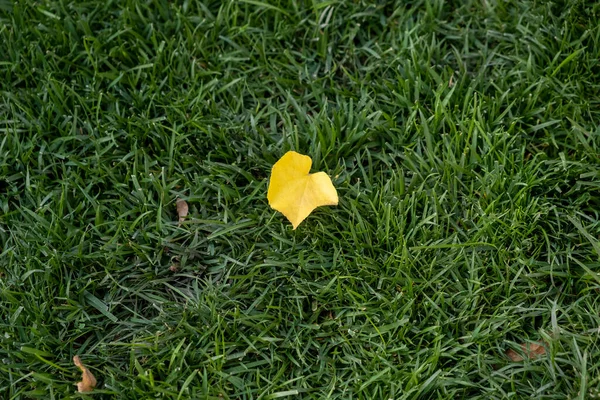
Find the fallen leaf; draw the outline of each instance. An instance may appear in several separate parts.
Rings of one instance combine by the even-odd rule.
[[[77,355],[73,357],[74,364],[81,370],[82,374],[82,381],[77,383],[78,392],[82,393],[84,392],[88,392],[92,391],[95,386],[96,386],[97,382],[93,374],[89,370],[88,368],[84,366],[79,357]]]
[[[189,209],[188,205],[186,201],[178,198],[176,201],[177,211],[179,218],[179,223],[181,224],[185,219],[188,214],[189,210]]]
[[[338,204],[338,196],[330,178],[325,172],[309,173],[313,160],[309,157],[290,150],[281,159],[276,162],[272,168],[267,197],[271,207],[284,214],[292,224],[294,230],[316,208],[320,206]]]
[[[530,359],[534,359],[545,354],[546,353],[546,349],[543,343],[524,343],[520,345],[523,354]],[[513,349],[507,349],[506,354],[512,361],[517,362],[523,361],[524,357]]]

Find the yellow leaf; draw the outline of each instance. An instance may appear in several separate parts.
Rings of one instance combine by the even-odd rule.
[[[294,229],[316,208],[320,206],[338,204],[338,196],[329,176],[323,172],[309,174],[312,163],[311,157],[290,151],[275,163],[272,169],[267,196],[270,207],[284,214],[292,224]]]
[[[82,381],[77,383],[78,392],[82,393],[84,392],[88,392],[92,391],[95,386],[96,386],[97,382],[93,374],[89,370],[89,369],[84,366],[79,357],[77,355],[73,357],[74,364],[81,370],[82,374]]]

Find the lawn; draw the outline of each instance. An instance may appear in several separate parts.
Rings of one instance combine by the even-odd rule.
[[[367,1],[363,0],[94,1],[0,0],[0,398],[5,399],[385,399],[600,399],[600,3],[588,1],[490,0]],[[272,165],[290,149],[312,157],[314,170],[330,175],[339,195],[339,205],[319,208],[295,230],[282,214],[268,207],[267,192]],[[81,374],[71,359],[77,354],[99,381],[91,395],[76,393]],[[542,344],[543,354],[512,362],[506,351],[520,351],[522,344]],[[176,199],[188,201],[189,217],[178,225]]]

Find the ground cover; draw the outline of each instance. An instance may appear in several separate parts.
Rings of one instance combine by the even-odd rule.
[[[0,2],[0,391],[5,399],[80,399],[74,385],[82,376],[71,360],[77,354],[99,381],[93,398],[238,399],[308,398],[323,399],[593,398],[600,388],[600,242],[600,154],[600,5],[584,1],[256,1],[29,1]],[[270,168],[288,149],[312,156],[314,170],[330,174],[339,195],[339,206],[319,208],[294,231],[285,217],[269,208],[266,197]],[[505,354],[525,343],[542,343],[546,354],[514,363]],[[189,204],[189,218],[179,225],[175,203],[181,197]]]

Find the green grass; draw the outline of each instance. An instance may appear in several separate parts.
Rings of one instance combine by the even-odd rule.
[[[600,378],[600,4],[586,1],[294,1],[31,1],[0,2],[0,393],[3,399],[79,399],[74,383],[81,377],[71,360],[77,353],[100,381],[93,398],[151,399],[502,399],[506,398],[581,399],[598,397]],[[340,196],[340,206],[319,208],[296,230],[265,201],[270,167],[290,148],[313,157],[313,169],[331,174]],[[537,359],[510,363],[504,352],[526,342],[547,342],[548,354]],[[179,227],[174,204],[178,196],[190,204],[190,219]]]

